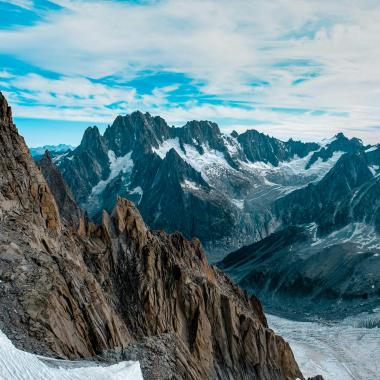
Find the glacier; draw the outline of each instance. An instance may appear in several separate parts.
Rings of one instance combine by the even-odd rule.
[[[380,371],[380,327],[370,328],[361,327],[360,321],[365,322],[369,317],[363,313],[363,316],[336,322],[303,322],[291,320],[276,316],[267,314],[269,326],[289,342],[301,371],[306,378],[321,374],[325,380],[366,380],[378,378]],[[380,316],[378,309],[376,319]]]

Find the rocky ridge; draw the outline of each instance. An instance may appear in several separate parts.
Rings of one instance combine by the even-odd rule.
[[[170,235],[149,230],[131,201],[119,198],[112,213],[103,212],[101,225],[91,224],[79,215],[81,228],[73,228],[64,213],[68,203],[68,193],[56,201],[40,170],[34,163],[23,140],[18,134],[5,98],[0,94],[0,310],[0,328],[21,348],[72,359],[100,355],[106,358],[142,356],[144,378],[225,379],[288,379],[303,378],[287,343],[269,329],[259,301],[236,286],[222,273],[208,264],[198,240],[189,241],[177,233]],[[61,180],[46,156],[41,170],[55,175],[48,180],[54,185]],[[95,161],[91,169],[93,173],[101,173]],[[92,154],[83,150],[81,154],[89,160]],[[94,148],[102,151],[101,143]]]

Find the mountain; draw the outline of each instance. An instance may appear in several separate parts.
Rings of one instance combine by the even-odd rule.
[[[189,238],[198,237],[206,249],[210,260],[216,261],[232,250],[259,240],[271,233],[276,227],[273,222],[272,203],[285,194],[319,180],[331,169],[344,152],[360,152],[365,149],[359,140],[352,141],[340,134],[324,144],[308,143],[291,140],[284,142],[255,131],[247,131],[241,134],[234,132],[230,135],[223,134],[215,123],[207,121],[192,121],[179,128],[168,126],[164,119],[137,111],[129,115],[117,117],[102,136],[96,127],[88,128],[79,146],[54,160],[79,205],[86,210],[92,220],[100,222],[103,208],[110,213],[119,195],[134,201],[149,226],[154,229],[163,229],[169,233],[179,231]]]
[[[44,155],[45,151],[49,151],[51,155],[58,156],[69,151],[75,149],[73,146],[65,144],[60,144],[58,145],[47,145],[40,147],[29,148],[30,153],[32,157],[38,160],[39,159]]]
[[[187,241],[179,232],[169,235],[162,231],[152,231],[145,224],[139,212],[130,201],[118,198],[112,213],[103,212],[101,225],[93,224],[80,214],[82,228],[76,228],[65,215],[65,210],[72,207],[69,191],[56,189],[63,183],[47,154],[40,170],[31,157],[23,139],[13,124],[11,110],[2,94],[0,96],[0,330],[7,335],[18,348],[41,354],[73,359],[96,356],[104,361],[139,359],[145,379],[179,378],[184,379],[303,379],[287,342],[269,329],[259,301],[236,286],[219,270],[209,265],[198,240]],[[92,147],[101,152],[104,142],[92,131],[99,144]],[[194,174],[188,166],[182,166],[182,176]],[[91,169],[94,175],[103,175],[95,162]],[[176,154],[170,153],[171,159],[176,160]],[[47,183],[42,173],[49,174]],[[80,150],[84,157],[91,157]],[[199,178],[199,186],[204,186]]]
[[[380,164],[379,147],[373,147],[354,153],[345,153],[322,180],[308,185],[276,200],[273,205],[272,211],[277,227],[276,231],[259,242],[244,247],[230,254],[218,265],[226,271],[242,286],[263,298],[266,305],[280,311],[318,315],[335,318],[366,311],[371,311],[379,306],[380,284],[379,278],[380,268],[380,178],[377,172]]]
[[[274,215],[287,225],[292,224],[302,224],[314,222],[318,224],[320,230],[329,231],[336,229],[349,222],[352,211],[351,206],[353,201],[352,197],[357,196],[356,191],[362,192],[361,187],[374,177],[364,156],[357,154],[345,154],[340,158],[336,164],[326,175],[322,180],[316,183],[312,183],[305,187],[295,191],[279,199],[274,202]]]

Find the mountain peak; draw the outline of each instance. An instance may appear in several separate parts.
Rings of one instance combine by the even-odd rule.
[[[94,137],[99,137],[100,135],[101,137],[100,132],[97,126],[90,126],[85,130],[84,135],[82,139],[82,141],[86,139]]]
[[[7,207],[8,211],[14,211],[18,214],[22,214],[49,228],[56,230],[59,226],[59,219],[58,208],[48,187],[45,180],[35,164],[31,156],[23,138],[19,135],[17,129],[12,120],[12,112],[4,96],[0,92],[0,171],[1,175],[0,198],[0,208],[8,203],[13,206]]]
[[[363,143],[361,139],[355,137],[351,138],[347,137],[343,132],[339,132],[339,133],[335,135],[335,142],[346,142],[357,145],[363,145]]]
[[[83,150],[94,151],[94,149],[98,150],[100,146],[102,148],[104,148],[101,150],[105,150],[104,144],[103,143],[103,139],[98,128],[99,127],[94,126],[93,127],[89,127],[86,129],[84,134],[80,145],[78,146]]]
[[[52,162],[51,156],[49,150],[45,150],[45,152],[43,156],[42,160],[45,160],[49,162]]]
[[[203,133],[207,133],[216,136],[220,136],[221,132],[217,123],[206,120],[199,120],[201,121],[195,120],[194,120],[187,122],[183,127],[184,129],[188,129],[195,132],[203,131]]]
[[[337,139],[347,139],[347,138],[344,134],[343,132],[340,132],[336,134],[335,137]]]
[[[118,156],[124,155],[132,150],[138,155],[150,152],[152,147],[158,148],[160,142],[169,137],[169,127],[166,123],[165,120],[159,117],[153,117],[148,113],[143,113],[140,111],[136,111],[124,116],[118,116],[111,125],[106,130],[103,137],[108,147]]]
[[[133,111],[130,115],[132,117],[141,117],[139,118],[151,117],[150,113],[149,112],[145,112],[138,110]]]

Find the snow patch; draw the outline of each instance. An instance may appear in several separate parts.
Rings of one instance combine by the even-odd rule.
[[[374,227],[366,224],[357,222],[349,224],[339,230],[335,231],[323,238],[315,240],[312,244],[312,246],[320,246],[319,250],[320,249],[331,246],[337,244],[346,243],[350,243],[357,244],[360,249],[375,250],[380,250],[380,236],[376,232]]]
[[[275,180],[275,178],[280,178],[288,180],[290,183],[292,178],[311,178],[312,182],[321,180],[345,152],[338,151],[333,153],[332,157],[324,162],[320,157],[310,168],[306,169],[307,164],[312,156],[316,152],[311,152],[303,158],[296,157],[292,159],[293,160],[280,162],[277,167],[269,163],[259,162],[252,163],[240,162],[240,165],[248,170],[256,172],[259,175],[272,178],[272,181],[266,180],[267,185],[276,185]]]
[[[93,362],[80,361],[79,362],[51,359],[38,356],[24,351],[18,350],[6,336],[0,330],[0,379],[3,380],[119,380],[123,379],[128,380],[143,380],[139,362],[134,362],[130,361],[108,366],[101,366]]]
[[[369,165],[368,167],[372,174],[375,176],[378,170],[379,170],[379,166],[377,165]]]
[[[244,200],[236,199],[231,199],[232,203],[238,208],[242,210],[244,209]]]
[[[181,183],[181,187],[187,189],[196,190],[200,190],[200,186],[196,183],[192,181],[186,179]]]
[[[364,153],[368,153],[374,151],[375,151],[380,147],[377,145],[373,146],[372,146],[364,151],[366,152]]]
[[[56,156],[52,158],[52,162],[54,163],[58,163],[59,162],[64,158],[70,153],[72,152],[69,151],[67,152],[66,152],[62,154]],[[73,158],[71,157],[70,157],[71,159]]]
[[[240,145],[236,138],[229,136],[228,137],[224,135],[223,138],[225,145],[229,153],[232,157],[238,154]]]
[[[337,140],[337,137],[336,136],[332,136],[334,137],[322,139],[319,143],[320,147],[322,148],[326,147],[336,140]]]
[[[202,174],[203,178],[207,180],[210,177],[217,175],[222,170],[228,169],[233,170],[225,159],[222,152],[215,150],[204,144],[201,146],[204,152],[203,154],[200,154],[198,150],[192,145],[184,144],[184,148],[186,153],[181,149],[178,138],[165,140],[158,148],[153,148],[153,152],[159,155],[163,159],[171,149],[175,149],[179,156],[196,170]]]
[[[135,202],[137,205],[140,204],[141,200],[142,200],[143,192],[142,188],[139,186],[138,186],[128,192],[130,193],[128,194],[133,195],[137,195],[139,197]]]
[[[139,186],[136,187],[130,191],[130,194],[139,194],[141,196],[143,195],[143,191],[141,187]]]
[[[115,154],[112,150],[108,150],[108,155],[110,162],[110,170],[111,172],[109,176],[106,180],[101,180],[98,184],[93,187],[92,192],[93,195],[97,195],[101,194],[107,185],[116,177],[117,177],[120,172],[131,174],[134,164],[131,158],[132,152],[130,152],[125,155],[117,158]]]
[[[183,153],[181,148],[180,147],[179,141],[178,137],[173,139],[168,139],[164,141],[160,144],[158,148],[152,147],[152,151],[158,155],[161,159],[164,159],[167,153],[173,148],[177,151],[178,154]]]

